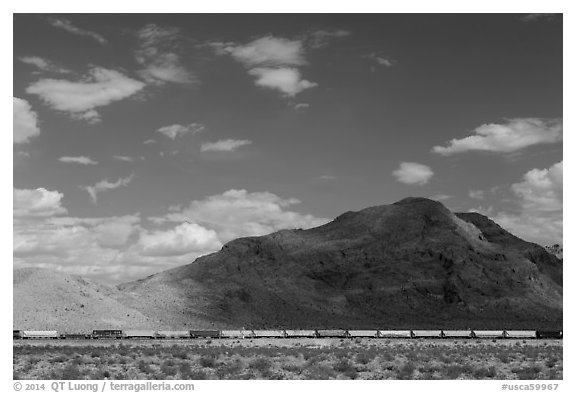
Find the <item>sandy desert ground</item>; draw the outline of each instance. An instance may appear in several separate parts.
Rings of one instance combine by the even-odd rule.
[[[562,340],[488,340],[468,339],[464,340],[442,339],[423,340],[387,339],[248,339],[240,340],[226,339],[204,340],[121,340],[70,341],[56,340],[14,341],[13,356],[13,379],[179,379],[190,380],[213,379],[311,379],[315,380],[342,379],[484,379],[558,380],[563,378]]]

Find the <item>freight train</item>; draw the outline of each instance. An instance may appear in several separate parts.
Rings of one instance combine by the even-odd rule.
[[[504,339],[508,338],[523,339],[563,339],[563,332],[559,330],[371,330],[318,329],[302,330],[249,330],[245,329],[237,330],[184,330],[180,331],[162,330],[136,330],[100,329],[90,333],[46,331],[13,330],[13,339],[51,339],[82,340],[105,339],[119,340],[126,339],[144,339],[148,340],[165,339],[236,339],[269,338],[406,338],[410,339],[427,338],[467,338]]]

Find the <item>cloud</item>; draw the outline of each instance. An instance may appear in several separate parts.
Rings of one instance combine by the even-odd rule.
[[[30,139],[39,135],[40,134],[40,130],[38,126],[38,121],[37,114],[32,109],[30,105],[26,100],[15,97],[13,97],[13,144],[20,144],[27,143]]]
[[[96,122],[100,120],[99,114],[94,109],[129,97],[144,88],[145,84],[141,82],[127,77],[116,71],[99,67],[91,68],[90,76],[76,82],[59,79],[42,79],[32,84],[26,89],[26,93],[38,95],[46,104],[57,110],[69,113],[72,117],[86,120],[90,122]]]
[[[251,144],[252,142],[249,140],[241,140],[228,139],[224,140],[219,140],[215,142],[210,142],[202,143],[201,148],[201,152],[215,151],[216,152],[229,152],[237,150],[239,147]]]
[[[142,254],[149,256],[167,256],[182,255],[194,252],[208,250],[216,250],[222,246],[215,231],[207,229],[199,225],[192,223],[183,223],[170,230],[162,231],[144,232],[140,237],[139,244],[142,248]]]
[[[429,166],[417,163],[411,162],[402,162],[397,170],[393,171],[392,173],[396,178],[400,182],[405,184],[416,185],[423,185],[427,183],[434,173]]]
[[[448,200],[453,198],[453,196],[445,194],[437,194],[432,196],[431,195],[430,199],[438,201],[443,201]]]
[[[510,120],[504,124],[486,124],[479,127],[472,131],[477,135],[473,135],[460,139],[452,139],[446,147],[440,146],[433,147],[432,151],[441,155],[448,156],[469,151],[485,151],[501,153],[509,153],[521,150],[530,146],[541,144],[550,144],[562,141],[562,121],[558,119],[548,120],[533,118],[519,118]]]
[[[114,158],[121,161],[128,162],[133,162],[134,160],[134,158],[129,156],[125,156],[115,155],[112,157]]]
[[[310,108],[310,104],[306,103],[296,103],[298,104],[294,105],[294,109],[297,111],[304,111]]]
[[[485,193],[483,190],[470,190],[469,193],[469,197],[473,199],[477,199],[480,200],[484,199]]]
[[[554,19],[557,14],[551,13],[530,13],[532,14],[527,14],[520,17],[520,21],[521,20],[525,22],[532,22],[542,20],[546,21],[550,21]]]
[[[256,78],[255,84],[261,87],[278,90],[288,97],[292,97],[305,90],[317,86],[317,83],[302,79],[299,67],[307,64],[304,54],[304,46],[303,41],[270,36],[262,37],[244,45],[218,42],[209,44],[221,55],[229,55],[245,66],[249,74]]]
[[[344,30],[341,29],[337,30],[320,30],[314,31],[308,34],[307,39],[307,45],[313,48],[318,48],[326,46],[331,41],[335,38],[340,38],[345,37],[351,35],[351,32]]]
[[[92,186],[84,186],[80,188],[86,190],[89,194],[92,200],[96,205],[97,201],[97,197],[99,193],[105,191],[121,187],[126,186],[130,183],[133,178],[133,174],[125,178],[120,178],[115,182],[110,182],[107,178],[97,183]]]
[[[71,157],[67,156],[63,156],[58,159],[58,161],[66,163],[75,163],[85,165],[96,165],[99,163],[98,162],[91,159],[91,158],[84,156]]]
[[[157,143],[156,140],[152,139],[148,139],[144,141],[143,140],[143,144],[152,144]]]
[[[37,68],[42,71],[60,73],[69,73],[72,71],[57,66],[48,60],[40,57],[34,56],[25,56],[18,59],[23,63],[35,66]]]
[[[180,55],[174,52],[178,50],[178,43],[180,39],[180,34],[178,29],[169,27],[163,27],[153,24],[148,24],[137,32],[137,36],[139,40],[139,47],[136,53],[136,60],[140,65],[144,67],[140,74],[150,83],[162,84],[167,82],[188,85],[196,84],[198,81],[194,74],[186,69],[181,62]]]
[[[271,36],[267,36],[255,40],[245,45],[225,44],[221,44],[217,47],[222,53],[226,53],[230,55],[248,68],[266,66],[270,67],[277,66],[299,66],[305,64],[303,42],[296,40],[291,40]]]
[[[386,67],[386,68],[391,67],[395,64],[396,64],[396,60],[384,55],[379,52],[374,52],[367,55],[363,56],[362,57],[371,59],[377,66],[381,66]],[[375,71],[375,67],[373,66],[371,71]]]
[[[562,243],[563,235],[563,162],[559,162],[546,169],[535,168],[529,171],[524,175],[522,181],[514,184],[510,188],[514,196],[518,212],[512,213],[502,211],[495,213],[493,209],[479,208],[475,210],[492,217],[494,221],[517,236],[529,241],[535,242],[542,245]]]
[[[186,208],[172,208],[170,212],[162,217],[151,218],[158,222],[191,222],[216,231],[219,240],[223,243],[236,238],[246,236],[257,236],[267,234],[282,229],[309,228],[325,224],[329,220],[287,210],[290,206],[301,203],[295,198],[286,199],[269,192],[249,192],[245,190],[231,189],[221,194],[213,195],[201,200],[192,201]]]
[[[197,123],[192,123],[188,125],[173,124],[175,125],[166,126],[159,128],[157,131],[172,139],[173,141],[177,137],[182,136],[186,134],[190,134],[192,135],[196,134],[205,130],[207,128],[203,124]],[[143,143],[150,143],[149,140]]]
[[[258,86],[275,90],[278,90],[288,97],[294,97],[299,93],[307,89],[318,86],[319,84],[302,79],[299,69],[294,68],[256,68],[249,70],[249,74],[255,76],[256,78],[255,84]]]
[[[60,18],[49,18],[48,20],[51,25],[58,28],[62,29],[74,34],[82,36],[86,36],[92,38],[98,42],[103,45],[107,43],[107,41],[104,37],[97,33],[87,30],[78,27],[74,25],[68,20]]]
[[[63,194],[56,191],[50,191],[43,188],[39,188],[35,189],[13,189],[13,217],[16,219],[30,218],[35,219],[55,216],[67,213],[67,210],[61,206],[61,201]]]

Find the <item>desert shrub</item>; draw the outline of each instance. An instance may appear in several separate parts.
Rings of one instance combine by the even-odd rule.
[[[68,359],[63,355],[59,355],[55,357],[54,357],[49,360],[50,363],[63,363],[67,361]]]
[[[216,359],[212,356],[203,356],[199,359],[199,363],[202,367],[209,368],[215,368],[217,365]]]
[[[116,380],[123,380],[127,379],[127,375],[123,373],[119,372],[115,374],[113,378]]]
[[[374,359],[375,355],[373,352],[359,352],[361,353],[357,353],[355,357],[355,361],[360,364],[365,365],[369,363]]]
[[[172,377],[176,375],[177,374],[177,370],[175,366],[174,367],[174,362],[170,360],[167,360],[162,363],[160,367],[160,372],[166,376]]]
[[[272,367],[272,363],[269,359],[265,358],[259,358],[252,360],[249,364],[249,368],[260,372],[263,373],[267,371]]]
[[[138,368],[142,373],[147,374],[151,374],[152,372],[152,370],[149,364],[150,363],[145,362],[142,360],[140,360],[138,364]]]
[[[533,365],[521,368],[520,367],[514,368],[513,367],[512,372],[516,374],[518,380],[532,380],[539,379],[539,375],[541,370],[540,366],[536,365]]]
[[[301,374],[302,372],[302,367],[298,365],[292,364],[288,363],[290,364],[285,364],[281,367],[285,370],[289,372],[297,374]]]
[[[551,368],[555,367],[555,366],[558,361],[558,359],[554,357],[550,357],[552,358],[547,359],[545,363],[546,367]]]
[[[242,363],[239,359],[237,359],[229,363],[223,364],[216,370],[216,374],[219,379],[237,379],[237,375],[242,371],[244,367]],[[265,369],[260,372],[267,375],[269,369]]]
[[[398,369],[397,374],[397,378],[403,380],[408,379],[412,379],[415,368],[414,364],[411,362],[406,362]]]
[[[320,364],[316,364],[311,367],[306,369],[305,374],[306,379],[315,380],[325,380],[332,379],[336,377],[336,375],[333,369],[325,365]]]
[[[496,377],[496,369],[493,365],[489,367],[481,367],[475,370],[474,370],[472,374],[475,379],[492,379]]]
[[[59,379],[68,380],[77,380],[82,379],[82,376],[79,367],[75,364],[69,364],[62,370],[61,375]]]

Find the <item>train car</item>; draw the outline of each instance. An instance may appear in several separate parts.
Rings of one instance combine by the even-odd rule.
[[[537,330],[536,333],[536,337],[540,339],[562,339],[563,337],[563,332],[560,330]]]
[[[221,331],[219,330],[190,330],[189,333],[191,338],[220,338],[221,336]]]
[[[92,339],[91,334],[87,333],[64,333],[60,335],[61,340],[62,339],[73,340],[77,340]]]
[[[176,331],[160,330],[156,332],[156,338],[159,339],[190,339],[191,337],[190,331]]]
[[[528,338],[532,339],[537,337],[536,332],[535,330],[505,330],[504,333],[504,337],[509,338],[527,339]]]
[[[383,338],[412,338],[412,334],[411,330],[378,330],[378,337]]]
[[[92,338],[95,339],[122,339],[123,337],[123,332],[122,330],[114,329],[96,329],[98,330],[93,330],[92,334]]]
[[[21,335],[23,339],[58,339],[59,337],[57,331],[23,331],[22,330]]]
[[[253,333],[255,338],[285,338],[286,336],[285,331],[283,330],[254,330]]]
[[[156,337],[156,331],[152,330],[127,330],[123,332],[123,338],[130,339],[155,339]]]
[[[321,330],[317,330],[317,336],[320,338],[347,338],[348,336],[347,332],[346,330],[338,329],[319,329]]]
[[[285,330],[285,337],[288,338],[316,338],[317,334],[316,330]]]
[[[444,330],[442,331],[444,339],[445,338],[472,338],[473,334],[471,330]]]
[[[22,332],[19,330],[13,330],[13,339],[21,339],[22,337]]]
[[[370,338],[374,338],[379,337],[378,334],[378,330],[348,330],[348,336],[352,338],[363,338],[361,337]]]
[[[221,338],[243,338],[246,336],[244,336],[246,331],[244,330],[220,330]]]
[[[504,331],[502,330],[473,330],[473,337],[476,338],[504,338]]]
[[[415,338],[441,338],[443,337],[442,330],[412,330],[412,337]]]

